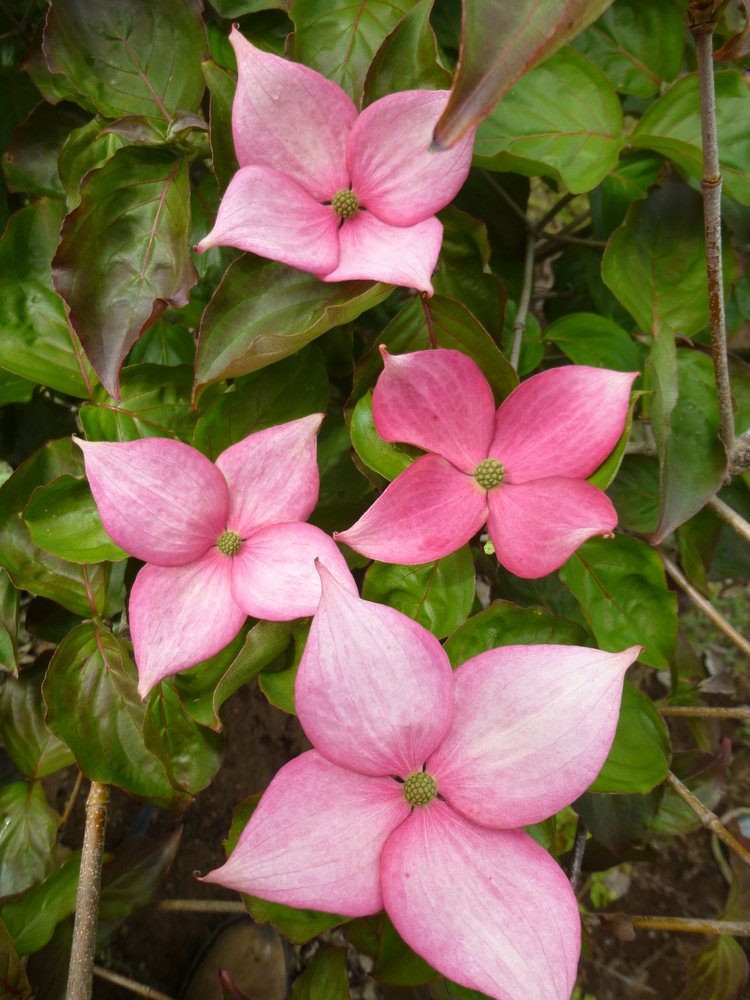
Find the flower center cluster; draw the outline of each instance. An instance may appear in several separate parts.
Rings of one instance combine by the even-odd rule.
[[[350,218],[354,216],[359,208],[359,204],[357,199],[351,190],[341,190],[334,195],[332,202],[332,207],[335,213],[344,219]]]
[[[220,537],[218,541],[218,548],[221,553],[228,556],[235,556],[239,552],[242,542],[240,536],[234,532],[230,531],[226,531]]]
[[[474,478],[481,487],[486,490],[490,490],[498,486],[503,482],[505,475],[505,471],[503,465],[497,460],[493,458],[489,458],[482,461],[477,467],[474,472]]]
[[[413,806],[420,806],[427,805],[436,796],[437,792],[436,784],[434,778],[425,772],[419,772],[410,776],[405,782],[403,788],[405,799]]]

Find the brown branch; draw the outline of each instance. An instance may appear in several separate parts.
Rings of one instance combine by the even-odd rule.
[[[93,973],[96,977],[117,985],[149,1000],[173,1000],[169,996],[153,988],[99,966],[94,966]]]
[[[605,926],[610,923],[617,923],[639,929],[704,934],[722,934],[741,937],[750,936],[750,922],[728,921],[717,919],[646,916],[618,913],[604,914],[586,913],[581,916],[588,929]]]
[[[741,536],[750,542],[750,524],[727,504],[722,501],[717,497],[713,497],[707,502],[706,506],[727,523]]]
[[[90,1000],[92,992],[103,851],[109,799],[109,789],[104,783],[92,782],[86,805],[86,819],[76,906],[72,948],[67,987],[67,1000]]]
[[[154,908],[161,911],[184,912],[223,913],[230,914],[247,912],[244,902],[240,901],[189,899],[171,899],[157,902]]]
[[[750,718],[750,707],[707,707],[703,706],[687,707],[659,707],[658,711],[663,716],[670,716],[692,718],[717,718],[740,719]]]
[[[578,818],[573,849],[573,858],[569,874],[569,880],[574,893],[580,876],[587,836],[587,828],[583,819],[580,815]]]
[[[534,271],[535,238],[533,233],[529,232],[527,236],[523,283],[521,295],[519,300],[516,318],[513,324],[514,337],[510,361],[512,368],[517,371],[531,296],[533,288]]]
[[[76,800],[81,785],[83,774],[81,770],[79,769],[75,783],[69,799],[62,816],[61,823],[61,828],[65,826],[68,821]]]
[[[738,646],[746,655],[750,656],[750,642],[731,625],[696,588],[692,586],[681,571],[671,559],[667,556],[663,550],[658,549],[666,571],[683,591],[687,594],[700,610]]]
[[[666,780],[676,793],[680,796],[699,818],[703,826],[717,835],[746,865],[750,868],[750,854],[724,826],[716,815],[702,804],[696,797],[673,773],[669,772]]]

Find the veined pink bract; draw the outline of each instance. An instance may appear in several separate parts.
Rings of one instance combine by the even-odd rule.
[[[513,646],[497,648],[467,661],[454,672],[440,643],[420,625],[393,609],[361,600],[321,566],[322,595],[297,676],[295,698],[298,717],[315,747],[283,767],[270,783],[227,863],[206,879],[275,902],[358,917],[386,910],[403,938],[440,972],[459,983],[503,1000],[568,1000],[574,984],[580,944],[580,920],[575,897],[561,868],[519,827],[545,819],[575,799],[593,782],[609,751],[617,725],[624,673],[642,647],[616,654],[570,646]]]

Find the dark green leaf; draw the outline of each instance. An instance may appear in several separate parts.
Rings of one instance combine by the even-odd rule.
[[[126,837],[103,868],[99,913],[99,918],[104,921],[122,920],[151,902],[174,859],[179,845],[182,828],[178,828],[158,838],[153,839],[138,835]]]
[[[454,669],[466,661],[486,651],[506,645],[525,644],[543,644],[586,645],[588,636],[585,630],[577,623],[555,615],[538,606],[523,608],[504,600],[496,600],[486,609],[473,616],[450,636],[444,647]]]
[[[589,791],[595,793],[619,793],[645,795],[666,779],[669,768],[670,758],[669,733],[663,720],[649,698],[625,680],[620,713],[615,738],[606,761]]]
[[[320,950],[301,976],[295,981],[292,992],[292,1000],[350,1000],[349,983],[346,968],[347,948],[325,948]]]
[[[43,702],[41,689],[50,657],[48,653],[38,658],[34,665],[23,669],[17,679],[7,676],[0,687],[0,733],[6,750],[20,772],[29,778],[40,779],[74,762],[73,754],[48,729],[45,722],[46,707]]]
[[[293,641],[275,662],[270,663],[258,676],[259,686],[271,704],[289,714],[295,714],[295,685],[297,673],[305,647],[310,627],[310,619],[304,619],[292,632]]]
[[[701,178],[703,170],[699,89],[697,72],[680,79],[646,111],[631,137],[632,147],[652,149],[671,159],[691,176]],[[750,96],[741,71],[733,69],[715,73],[717,125],[720,166],[726,192],[742,204],[750,204],[750,139],[744,124],[750,114]]]
[[[10,936],[0,920],[0,991],[0,999],[5,1000],[13,1000],[13,998],[30,998],[33,994],[25,969],[18,956]]]
[[[259,371],[236,379],[233,389],[222,395],[207,408],[196,425],[192,444],[214,461],[228,447],[254,432],[315,413],[325,413],[328,402],[328,379],[319,354],[313,346],[308,346],[292,356]]]
[[[589,313],[573,313],[556,320],[545,331],[543,340],[554,342],[574,364],[603,368],[623,372],[643,371],[646,351],[645,346],[634,340],[621,327],[602,316]]]
[[[203,318],[196,361],[196,396],[212,382],[253,372],[291,355],[333,327],[350,321],[388,296],[393,289],[390,285],[363,281],[326,284],[311,274],[250,254],[246,254],[231,264]]]
[[[55,602],[43,597],[35,597],[26,608],[25,628],[31,634],[48,642],[58,645],[69,631],[81,622],[81,616],[74,614]]]
[[[179,308],[189,303],[189,290],[199,278],[190,257],[188,241],[190,211],[187,160],[174,158],[168,151],[131,146],[118,150],[104,166],[88,174],[81,186],[81,203],[65,220],[53,265],[54,286],[70,307],[70,320],[101,380],[115,397],[118,393],[119,370],[131,346],[170,304]]]
[[[66,438],[50,443],[36,452],[0,487],[0,559],[16,586],[55,601],[74,613],[86,618],[92,615],[113,614],[122,609],[124,599],[123,582],[124,562],[81,565],[55,557],[38,548],[33,542],[27,526],[20,516],[36,488],[48,484],[61,475],[81,476],[84,472],[82,459],[76,446],[74,455],[71,439]]]
[[[287,40],[287,52],[290,58],[307,65],[335,82],[359,105],[368,68],[385,37],[394,29],[398,21],[414,4],[414,0],[364,0],[355,7],[341,0],[290,0],[288,7],[289,16],[295,22],[296,30]]]
[[[657,553],[645,543],[618,533],[614,539],[595,538],[585,542],[560,570],[560,577],[579,602],[601,649],[616,653],[631,645],[644,645],[644,651],[638,656],[641,661],[661,670],[667,670],[675,647],[678,627],[676,594],[668,590],[662,563]]]
[[[47,22],[44,44],[48,65],[53,73],[63,73],[79,92],[89,97],[102,115],[115,118],[131,115],[141,115],[159,122],[169,122],[178,110],[197,111],[204,87],[200,64],[206,53],[206,38],[200,16],[201,6],[194,0],[161,0],[156,4],[143,0],[117,0],[93,7],[85,0],[54,0]]]
[[[652,0],[647,5],[635,0],[618,0],[590,27],[575,38],[572,45],[603,69],[618,92],[644,98],[659,93],[662,83],[671,81],[679,74],[682,64],[685,31],[679,2],[675,0]]]
[[[688,960],[688,979],[685,990],[680,994],[679,1000],[740,1000],[747,982],[750,969],[746,955],[739,943],[733,938],[727,935],[716,935],[697,956],[691,956]]]
[[[116,133],[102,131],[107,121],[96,118],[69,134],[56,161],[69,212],[80,204],[80,184],[87,173],[105,165],[118,150],[127,145],[127,141]]]
[[[710,600],[711,594],[706,573],[712,562],[715,550],[721,534],[722,522],[710,509],[705,508],[679,527],[678,538],[680,549],[680,559],[683,570],[689,581]]]
[[[51,73],[47,64],[45,55],[42,48],[45,18],[41,17],[37,24],[28,52],[23,62],[23,71],[30,76],[35,85],[49,104],[56,105],[65,100],[74,102],[94,114],[96,109],[88,100],[78,93],[64,75]]]
[[[60,815],[49,807],[41,782],[18,781],[5,786],[0,791],[0,898],[16,895],[42,880],[52,868],[57,831],[61,821]]]
[[[202,726],[209,726],[218,733],[223,725],[218,711],[225,700],[240,687],[258,675],[261,670],[287,649],[291,638],[293,623],[260,621],[247,631],[242,631],[239,636],[222,651],[211,658],[177,675],[173,681],[181,701],[188,713]]]
[[[218,0],[212,5],[223,18],[228,19],[239,17],[246,14],[253,13],[271,8],[283,9],[284,4],[284,0]]]
[[[374,562],[365,575],[362,593],[364,599],[393,607],[415,620],[439,638],[443,638],[453,632],[467,620],[474,597],[474,567],[470,546],[466,544],[449,556],[427,564],[407,566]]]
[[[572,38],[594,21],[609,4],[610,0],[520,0],[509,7],[506,0],[466,0],[463,10],[462,48],[459,67],[449,103],[435,131],[435,140],[443,149],[451,146],[474,125],[486,117],[515,82],[534,67],[550,57]]]
[[[189,331],[183,326],[170,323],[161,318],[134,343],[126,362],[127,367],[146,363],[174,367],[185,364],[193,365],[195,354],[195,344]]]
[[[660,476],[658,459],[641,455],[626,455],[614,480],[607,489],[607,493],[614,505],[618,515],[618,523],[622,529],[648,535],[654,532],[658,523],[659,513],[659,490]]]
[[[592,475],[587,480],[601,490],[606,490],[615,478],[618,472],[630,439],[635,404],[642,395],[641,390],[630,393],[630,400],[624,428],[616,446],[607,458],[595,471]]]
[[[89,779],[120,786],[138,798],[158,806],[179,811],[191,797],[172,788],[162,762],[145,747],[142,731],[147,709],[137,694],[137,671],[124,644],[108,631],[92,623],[79,625],[61,643],[50,665],[43,687],[48,726],[74,753],[79,766]]]
[[[31,979],[37,991],[37,1000],[65,1000],[65,985],[67,981],[72,944],[74,921],[72,917],[60,923],[57,927],[52,939],[45,948],[30,957],[28,968]]]
[[[6,406],[15,403],[27,403],[31,400],[35,387],[35,383],[12,373],[4,369],[0,369],[0,406]]]
[[[642,841],[652,822],[660,806],[664,789],[660,787],[656,787],[647,794],[598,794],[586,791],[574,804],[574,808],[584,820],[588,829],[596,840],[615,855],[624,855],[629,849]]]
[[[30,78],[25,73],[19,72],[17,66],[3,64],[0,68],[0,151],[4,152],[8,145],[13,129],[25,119],[41,99],[41,94]]]
[[[319,500],[310,520],[327,533],[344,530],[353,523],[375,497],[366,495],[372,493],[372,484],[355,465],[351,456],[350,437],[343,416],[330,416],[323,423],[318,437],[317,456],[320,478]]]
[[[663,160],[661,156],[648,150],[639,150],[627,155],[622,152],[618,163],[598,188],[589,193],[589,197],[596,238],[606,240],[623,223],[627,210],[633,201],[645,198],[649,187],[655,182],[662,167]]]
[[[574,49],[564,48],[515,83],[502,99],[497,107],[479,126],[474,145],[475,163],[493,170],[511,171],[532,176],[546,175],[562,181],[572,193],[581,193],[596,187],[615,165],[622,145],[622,111],[617,95],[602,71]]]
[[[199,275],[199,284],[192,290],[190,305],[181,310],[170,310],[167,317],[176,320],[186,327],[195,328],[199,327],[203,311],[216,290],[231,261],[239,255],[239,251],[216,245],[200,255],[192,250],[192,259]],[[220,202],[217,180],[213,173],[207,173],[198,186],[193,184],[191,194],[191,221],[190,244],[193,248],[205,238],[215,225]],[[187,361],[193,366],[195,359],[195,344],[191,342],[191,353]]]
[[[23,191],[37,197],[65,198],[65,191],[58,172],[58,157],[71,132],[84,126],[90,120],[90,115],[75,104],[66,101],[54,106],[43,101],[34,109],[24,123],[14,130],[8,149],[1,160],[10,192]]]
[[[231,114],[236,85],[235,79],[210,59],[202,63],[203,76],[210,93],[210,139],[212,154],[212,164],[219,186],[219,192],[223,195],[232,177],[239,167],[235,152],[231,124]]]
[[[372,390],[368,389],[357,403],[351,416],[350,432],[352,445],[359,457],[366,466],[390,482],[394,479],[412,463],[419,450],[407,445],[399,445],[384,441],[377,432],[372,413]]]
[[[23,895],[3,908],[2,918],[20,955],[27,955],[40,950],[51,940],[57,924],[73,914],[75,910],[81,860],[81,853],[77,851],[66,859],[60,867],[50,872],[44,880],[28,889]]]
[[[19,664],[18,657],[18,618],[20,602],[20,593],[14,586],[6,570],[0,567],[0,665],[14,676],[18,675]]]
[[[62,212],[61,203],[42,198],[13,215],[0,245],[0,326],[4,334],[0,340],[0,365],[11,372],[74,396],[88,398],[91,390],[91,367],[85,359],[77,338],[68,328],[64,305],[53,289],[50,265],[58,243]]]
[[[118,560],[127,558],[127,554],[114,543],[103,528],[96,503],[86,480],[66,474],[35,490],[22,515],[35,545],[47,552],[60,558],[80,563]]]
[[[437,62],[436,39],[429,20],[434,0],[419,0],[398,23],[383,41],[369,66],[365,80],[362,103],[363,108],[392,93],[408,90],[449,90],[452,82],[452,75]]]
[[[377,981],[386,986],[415,986],[435,980],[440,976],[424,959],[413,951],[403,940],[388,917],[386,916],[381,937],[380,949],[373,974]]]

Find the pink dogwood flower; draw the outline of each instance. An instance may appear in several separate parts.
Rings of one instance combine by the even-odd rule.
[[[314,508],[320,491],[315,438],[324,415],[318,414],[262,430],[226,449],[214,464],[198,450],[173,439],[151,438],[117,443],[76,441],[84,453],[86,472],[105,530],[122,549],[147,563],[137,575],[129,600],[130,626],[142,698],[164,678],[215,655],[237,636],[248,615],[278,621],[313,614],[319,601],[320,585],[314,562],[317,557],[324,557],[343,586],[358,592],[345,561],[330,536],[305,521]]]
[[[235,27],[230,36],[238,61],[238,84],[232,110],[234,144],[239,167],[222,200],[214,229],[196,246],[200,253],[215,245],[230,245],[311,272],[328,282],[365,278],[412,287],[432,294],[431,278],[442,242],[442,225],[433,214],[451,201],[466,179],[471,163],[474,129],[448,152],[429,153],[433,130],[448,100],[448,92],[415,90],[388,95],[359,113],[351,100],[340,87],[308,67],[256,49]]]
[[[459,984],[504,1000],[568,1000],[575,981],[580,945],[580,919],[575,896],[561,867],[520,827],[542,821],[574,800],[592,784],[607,757],[616,730],[624,674],[642,647],[615,654],[587,648],[556,645],[506,646],[478,655],[452,671],[446,652],[434,636],[395,609],[361,600],[321,566],[322,594],[297,676],[294,702],[301,724],[314,747],[281,768],[265,792],[226,864],[207,875],[207,880],[278,903],[359,918],[385,909],[403,939],[438,971]]]
[[[490,386],[475,362],[461,352],[443,349],[392,356],[381,346],[385,367],[373,391],[372,410],[376,430],[385,441],[408,443],[429,451],[404,470],[352,527],[334,537],[370,558],[390,563],[419,564],[442,558],[465,544],[486,523],[498,560],[516,576],[538,578],[558,569],[587,538],[613,531],[618,517],[608,496],[586,480],[612,451],[623,432],[628,412],[630,388],[638,373],[624,373],[576,365],[552,369],[530,378],[517,387],[496,411]]]

